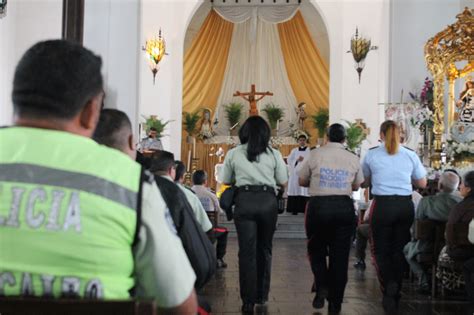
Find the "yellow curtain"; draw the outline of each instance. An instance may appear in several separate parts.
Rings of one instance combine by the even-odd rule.
[[[211,10],[193,43],[185,55],[184,64],[183,103],[183,111],[192,112],[205,107],[214,111],[216,107],[217,102],[223,81],[233,32],[233,23],[228,22],[223,19],[213,10]]]
[[[306,112],[311,115],[315,113],[320,108],[328,108],[329,102],[329,71],[328,66],[321,56],[309,32],[302,16],[299,11],[294,18],[284,23],[278,24],[279,35],[283,54],[289,79],[298,103],[303,102],[307,103]]]

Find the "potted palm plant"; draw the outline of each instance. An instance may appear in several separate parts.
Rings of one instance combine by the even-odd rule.
[[[275,136],[278,130],[277,129],[278,121],[282,119],[284,115],[283,113],[283,109],[272,103],[267,103],[269,104],[266,104],[262,111],[266,113],[272,132],[272,135]]]
[[[188,135],[187,136],[187,143],[192,143],[192,140],[194,135],[196,131],[197,124],[200,118],[199,112],[197,111],[196,111],[192,113],[186,112],[183,113],[184,117],[183,122],[184,128]]]
[[[171,121],[172,120],[164,121],[160,119],[155,115],[151,115],[148,119],[147,117],[146,120],[145,124],[147,133],[149,132],[150,128],[154,127],[156,129],[157,133],[157,138],[159,139],[164,136],[163,135],[164,130],[166,127]]]
[[[364,131],[356,122],[352,122],[346,121],[347,125],[346,130],[347,137],[346,140],[347,148],[358,155],[360,155],[360,147],[362,142],[366,139],[366,135]]]
[[[314,128],[318,131],[318,144],[322,144],[324,137],[326,133],[326,128],[328,127],[329,119],[329,113],[327,109],[319,109],[319,111],[315,114],[311,116]]]
[[[229,123],[229,128],[235,127],[230,131],[230,132],[232,136],[237,135],[238,131],[237,124],[240,121],[242,114],[243,105],[240,103],[235,103],[235,102],[224,106],[225,114],[226,112],[226,117]]]

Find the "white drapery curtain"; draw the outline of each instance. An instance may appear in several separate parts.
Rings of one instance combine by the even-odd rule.
[[[282,23],[287,21],[294,17],[299,7],[298,5],[258,6],[252,6],[248,5],[238,6],[220,5],[222,6],[214,6],[214,10],[224,19],[230,22],[238,24],[246,22],[250,20],[250,26],[248,31],[249,35],[249,40],[252,42],[256,40],[257,32],[257,21],[262,20],[268,23]]]
[[[249,31],[252,26],[252,19],[234,26],[233,36],[222,89],[218,101],[215,116],[219,121],[218,134],[227,135],[229,126],[226,118],[223,105],[233,102],[239,102],[244,105],[243,118],[248,117],[249,103],[240,97],[232,97],[236,91],[249,92],[251,84],[256,84],[257,91],[262,92],[271,91],[275,96],[267,96],[258,102],[257,106],[262,117],[266,118],[266,114],[261,111],[265,105],[271,102],[284,109],[284,119],[279,125],[278,135],[282,136],[290,134],[290,123],[296,123],[296,99],[289,81],[281,48],[277,25],[257,19],[256,39],[253,43],[248,40]]]

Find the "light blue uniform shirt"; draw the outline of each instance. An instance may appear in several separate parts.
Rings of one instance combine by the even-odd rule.
[[[415,152],[402,146],[399,146],[399,151],[393,155],[388,154],[383,144],[375,148],[370,149],[364,159],[362,166],[364,177],[371,177],[372,191],[373,195],[395,195],[408,196],[412,194],[412,179],[418,180],[426,177],[426,171],[419,158]]]

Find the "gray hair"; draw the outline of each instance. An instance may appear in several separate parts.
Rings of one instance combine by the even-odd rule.
[[[451,193],[455,191],[458,187],[459,183],[459,176],[453,172],[448,171],[443,173],[442,172],[439,182],[439,186],[444,192]]]

